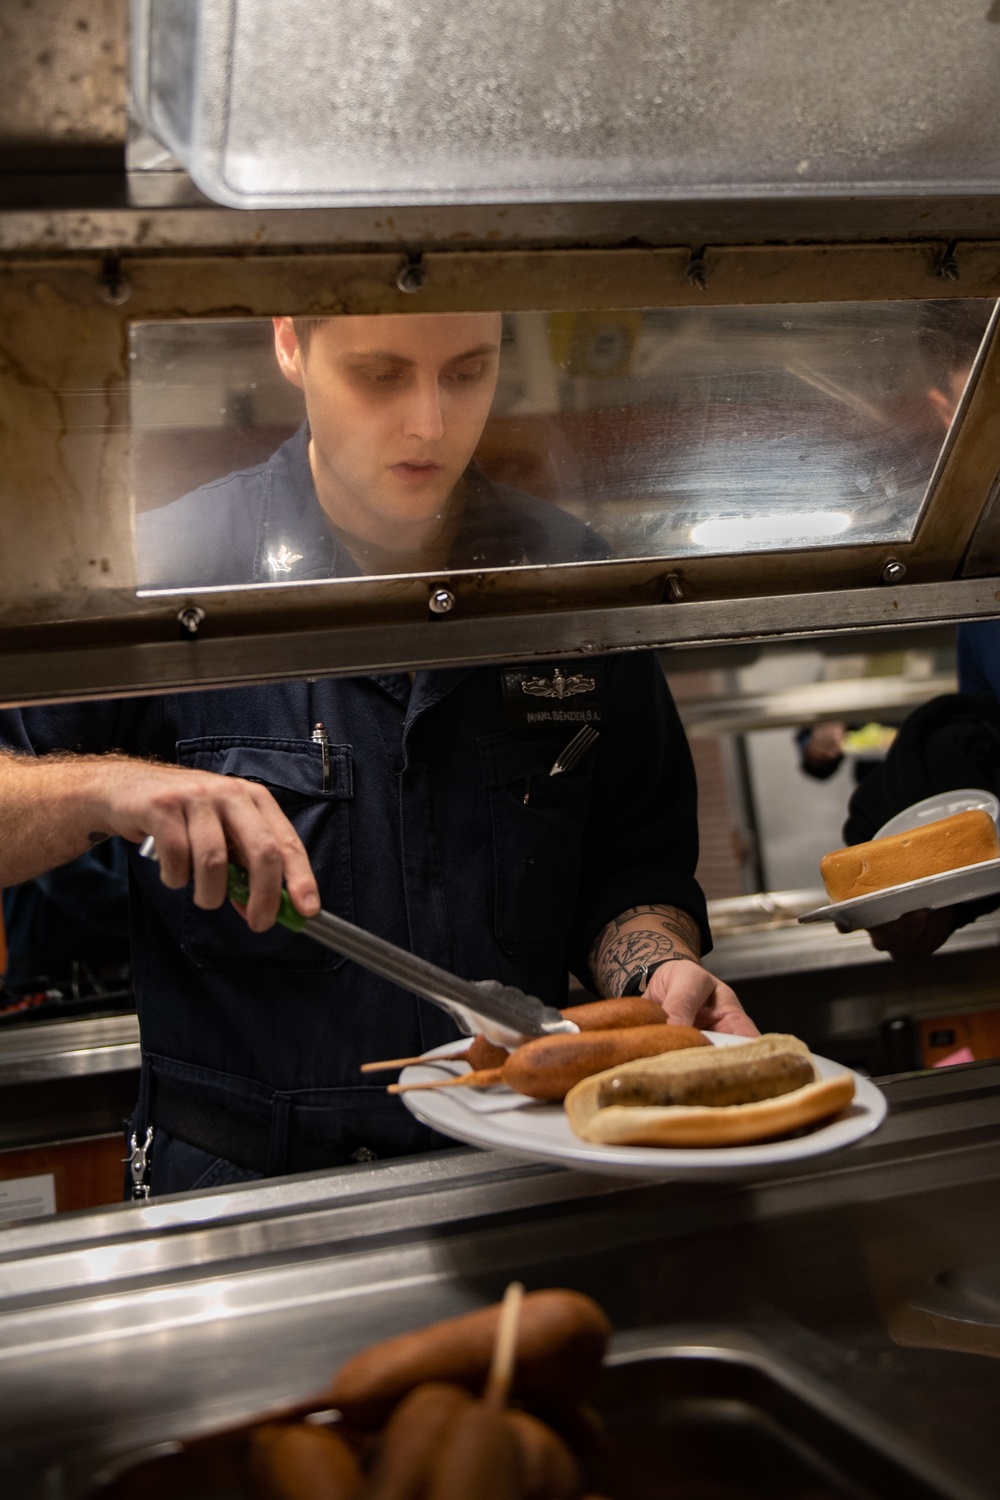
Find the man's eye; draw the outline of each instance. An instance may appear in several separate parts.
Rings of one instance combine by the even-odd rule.
[[[462,384],[467,383],[473,383],[481,379],[485,371],[483,363],[475,366],[468,366],[452,371],[447,378],[454,383]]]

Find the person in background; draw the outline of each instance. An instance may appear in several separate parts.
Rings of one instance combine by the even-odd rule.
[[[833,776],[843,762],[849,736],[865,735],[871,744],[867,754],[863,749],[854,756],[854,779],[856,784],[878,767],[895,733],[894,729],[878,724],[855,725],[839,721],[824,721],[799,730],[796,735],[801,770],[813,779],[823,781]]]
[[[844,831],[847,844],[869,840],[891,816],[932,793],[974,786],[1000,794],[1000,623],[999,619],[959,625],[956,635],[958,693],[933,700],[909,716],[878,775],[868,778],[854,793]],[[950,907],[918,910],[869,930],[873,946],[902,961],[919,962],[938,950],[957,928],[998,907],[1000,898],[987,898]],[[928,390],[928,401],[942,429],[948,431],[969,379],[972,362],[955,360],[947,374]],[[969,339],[981,335],[981,315],[971,303],[964,326],[961,314],[947,325],[951,335],[965,327]],[[933,356],[941,333],[932,319],[924,331],[924,349]]]

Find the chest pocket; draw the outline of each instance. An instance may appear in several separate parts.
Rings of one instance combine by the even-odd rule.
[[[324,785],[322,748],[309,741],[246,737],[238,739],[207,737],[177,742],[178,763],[195,769],[256,781],[267,787],[295,828],[308,853],[317,879],[322,907],[353,920],[353,895],[350,842],[350,806],[353,794],[353,761],[350,746],[329,746],[326,790]],[[183,949],[198,966],[213,969],[280,968],[310,973],[327,972],[339,967],[346,960],[308,939],[277,925],[265,934],[253,934],[228,903],[216,911],[205,911],[195,906],[190,885],[184,892],[181,941]]]
[[[478,740],[485,784],[489,795],[493,827],[495,866],[495,936],[504,949],[513,954],[564,945],[577,905],[581,875],[581,853],[590,797],[593,756],[587,756],[569,773],[551,777],[550,768],[570,737],[564,729],[558,733],[531,731],[484,737]]]

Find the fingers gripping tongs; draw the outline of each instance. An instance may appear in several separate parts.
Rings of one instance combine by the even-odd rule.
[[[450,1015],[464,1035],[481,1033],[497,1045],[516,1046],[526,1038],[563,1033],[575,1033],[579,1028],[556,1009],[514,987],[490,980],[472,981],[463,979],[332,913],[322,911],[310,918],[297,912],[287,892],[283,890],[276,922],[295,933],[302,933],[381,977],[433,1003]],[[244,906],[249,898],[248,875],[230,863],[228,885],[229,897]],[[139,851],[145,858],[157,859],[153,838],[146,838]]]

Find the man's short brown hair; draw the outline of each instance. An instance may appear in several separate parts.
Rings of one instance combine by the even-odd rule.
[[[293,317],[292,321],[295,333],[303,355],[307,354],[312,336],[316,329],[329,320],[321,317]]]

